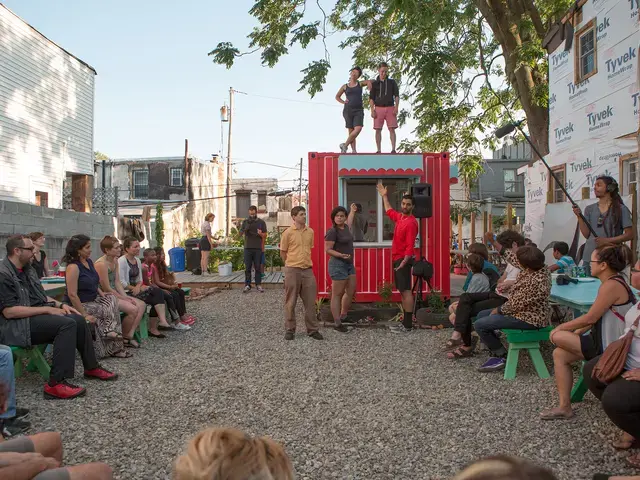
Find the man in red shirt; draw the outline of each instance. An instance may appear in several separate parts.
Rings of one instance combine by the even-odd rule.
[[[414,198],[406,193],[402,198],[401,205],[401,212],[394,211],[388,199],[387,189],[382,183],[378,181],[377,189],[382,198],[386,213],[395,224],[392,246],[392,256],[395,284],[402,297],[404,316],[402,324],[391,330],[395,333],[403,333],[411,331],[413,326],[413,316],[414,298],[412,290],[412,269],[414,258],[415,241],[418,234],[418,222],[412,213],[414,206]]]

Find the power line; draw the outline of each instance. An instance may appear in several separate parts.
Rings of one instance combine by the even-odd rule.
[[[266,99],[296,103],[308,104],[343,108],[343,106],[336,102],[336,104],[330,104],[321,102],[317,102],[305,100],[291,99],[286,98],[269,96],[257,94],[236,91],[236,93],[248,96]]]

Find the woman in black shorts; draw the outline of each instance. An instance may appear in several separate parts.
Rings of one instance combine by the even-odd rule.
[[[550,335],[550,341],[557,347],[553,352],[555,375],[559,396],[559,406],[543,412],[540,417],[545,420],[568,419],[574,415],[570,400],[573,381],[573,373],[571,364],[583,360],[589,360],[601,354],[611,342],[615,341],[623,334],[625,327],[624,316],[636,301],[635,297],[621,274],[630,262],[632,257],[630,249],[624,245],[605,244],[595,249],[591,256],[591,274],[601,282],[595,301],[587,313],[571,321],[563,323],[554,329]]]
[[[201,261],[201,270],[203,275],[208,272],[209,256],[213,246],[215,245],[212,237],[212,228],[211,224],[216,216],[212,213],[208,213],[205,218],[201,226],[201,232],[202,236],[200,241]]]
[[[351,204],[351,211],[347,218],[347,210],[340,206],[334,208],[331,213],[331,220],[333,225],[327,232],[325,236],[325,250],[330,257],[328,265],[328,269],[332,284],[331,310],[335,323],[335,330],[344,333],[350,331],[343,323],[352,323],[347,320],[347,316],[356,288],[356,272],[353,261],[354,246],[351,228],[357,208],[355,204]]]

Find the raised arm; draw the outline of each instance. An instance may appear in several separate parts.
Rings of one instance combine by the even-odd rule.
[[[573,206],[573,211],[577,218],[580,231],[583,236],[588,239],[591,235],[589,228],[585,222],[580,214],[581,212],[580,208],[576,205]]]
[[[387,188],[382,184],[381,180],[379,180],[376,186],[378,192],[382,198],[385,212],[388,212],[389,210],[393,210],[391,205],[388,199]]]
[[[357,212],[357,206],[353,202],[350,207],[350,211],[346,222],[349,229],[352,230],[352,228],[356,212]]]

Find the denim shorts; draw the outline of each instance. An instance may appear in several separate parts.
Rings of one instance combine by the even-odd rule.
[[[333,257],[329,259],[328,268],[329,275],[332,280],[336,281],[347,280],[349,276],[357,274],[356,272],[354,264],[350,262],[346,262],[342,260]]]

